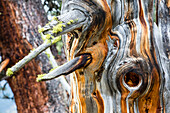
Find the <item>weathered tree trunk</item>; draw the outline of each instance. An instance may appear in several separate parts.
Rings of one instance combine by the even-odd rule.
[[[0,0],[0,53],[5,61],[8,57],[10,60],[8,67],[10,67],[20,60],[29,53],[30,53],[31,49],[35,48],[43,42],[38,32],[38,25],[44,26],[47,22],[47,18],[40,0],[30,0],[26,1],[18,0]],[[41,69],[45,72],[49,71],[50,67],[51,67],[45,54],[41,54],[37,59],[32,61],[25,66],[20,72],[16,73],[14,77],[8,79],[8,82],[14,94],[15,100],[17,107],[18,113],[36,113],[53,112],[60,113],[67,112],[68,110],[67,104],[64,104],[64,96],[61,94],[66,92],[62,88],[60,83],[56,84],[57,80],[55,80],[48,82],[36,83],[36,75],[42,73]]]
[[[91,1],[87,0],[81,1],[83,0],[74,1],[76,0],[63,0],[62,15],[57,17],[57,21],[62,21],[64,26],[62,31],[58,32],[53,32],[52,36],[57,36],[70,31],[65,39],[67,58],[71,61],[62,67],[58,68],[55,72],[56,75],[50,76],[51,72],[41,79],[51,79],[53,78],[69,72],[75,71],[71,77],[72,95],[71,112],[88,113],[107,113],[118,112],[127,113],[131,112],[150,113],[161,113],[167,111],[168,113],[168,104],[165,105],[165,102],[168,103],[169,99],[166,93],[169,94],[169,90],[167,81],[169,78],[169,59],[164,50],[164,44],[170,44],[167,42],[162,40],[164,36],[161,36],[158,27],[153,21],[153,0],[138,0],[122,1],[118,0],[114,1],[100,0],[93,0]],[[44,34],[51,33],[52,26],[58,25],[55,21],[52,24],[45,26]],[[66,67],[72,63],[73,64],[71,68],[66,68]],[[162,26],[166,26],[163,22]],[[167,27],[165,27],[165,31],[167,31]],[[72,22],[71,26],[69,22]],[[61,69],[63,73],[59,71]]]
[[[47,80],[72,73],[71,78],[72,91],[71,92],[72,95],[70,108],[70,112],[75,113],[163,113],[169,111],[169,82],[168,84],[170,69],[169,70],[170,64],[168,57],[167,49],[165,52],[165,47],[169,50],[169,46],[165,46],[164,44],[169,45],[169,38],[161,34],[158,27],[153,20],[153,0],[78,0],[63,0],[62,14],[54,19],[42,29],[42,33],[50,37],[45,40],[52,41],[58,36],[67,33],[67,36],[62,38],[65,44],[66,55],[69,61],[64,65],[56,69],[49,73],[39,77],[38,80]],[[169,26],[169,21],[166,25],[160,21],[159,17],[160,11],[158,6],[157,11],[157,18],[161,31],[167,31],[167,27],[163,26]],[[168,15],[167,20],[169,20],[169,15],[165,14],[163,15]],[[166,1],[162,4],[170,3]],[[163,41],[165,38],[168,42]]]
[[[170,111],[170,81],[169,83],[170,75],[170,1],[168,0],[161,0],[159,1],[158,2],[157,20],[157,23],[159,28],[160,34],[162,38],[159,39],[161,40],[157,40],[157,44],[159,45],[161,41],[163,43],[163,47],[159,46],[157,47],[161,50],[160,51],[158,54],[160,55],[162,63],[161,62],[162,66],[162,68],[167,71],[165,72],[164,73],[164,77],[165,77],[163,95],[165,99],[164,98],[165,109],[166,113],[169,113]]]

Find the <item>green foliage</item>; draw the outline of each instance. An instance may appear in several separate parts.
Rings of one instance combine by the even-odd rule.
[[[54,16],[58,16],[60,14],[61,8],[62,0],[42,0],[43,6],[44,4],[45,9],[48,14],[49,15]]]
[[[56,43],[61,40],[61,36],[59,36],[55,38],[52,43],[54,43],[52,44]]]
[[[64,45],[62,41],[58,41],[56,44],[56,48],[58,52],[59,55],[61,55],[61,51],[63,46]]]

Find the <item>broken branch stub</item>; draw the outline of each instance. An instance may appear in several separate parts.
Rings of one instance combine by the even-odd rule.
[[[4,67],[5,69],[8,64],[9,64],[10,60],[8,57],[7,59],[5,59],[2,63],[1,61],[0,68],[0,74],[4,69]]]
[[[39,81],[50,80],[58,77],[62,75],[68,75],[68,74],[73,72],[74,71],[83,67],[86,67],[90,63],[92,59],[90,55],[88,54],[85,54],[81,55],[68,62],[61,66],[56,68],[57,69],[54,69],[47,74],[38,75],[37,81]]]
[[[88,22],[85,15],[80,11],[76,10],[72,11],[70,11],[66,13],[59,16],[55,17],[47,24],[43,27],[42,31],[41,31],[44,35],[49,34],[53,35],[54,37],[59,36],[72,31],[82,27],[84,25]],[[59,29],[58,29],[59,27],[57,26],[63,26]],[[57,28],[56,30],[54,29]]]
[[[12,67],[7,69],[6,75],[9,76],[10,76],[17,72],[18,71],[26,64],[41,53],[42,52],[52,45],[53,44],[55,44],[53,43],[62,39],[60,37],[56,37],[58,38],[55,38],[52,40],[51,41],[47,40],[41,45],[37,48],[33,50],[26,56],[21,60],[13,66]]]
[[[56,69],[58,66],[56,60],[55,60],[53,55],[50,49],[51,48],[47,48],[45,52],[45,53],[49,59],[50,62],[53,68],[54,69],[52,69],[49,71]],[[69,93],[67,94],[72,95],[70,94],[71,92],[71,88],[67,81],[66,80],[64,76],[61,76],[57,78],[57,82],[58,80],[62,85],[63,89],[64,89]],[[38,74],[38,76],[39,76],[39,75]]]

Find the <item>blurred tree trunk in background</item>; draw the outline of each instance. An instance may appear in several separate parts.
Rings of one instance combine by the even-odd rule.
[[[41,3],[41,0],[0,0],[0,54],[3,60],[9,57],[10,62],[6,69],[12,66],[21,59],[29,53],[31,49],[35,48],[42,43],[40,36],[37,31],[39,25],[43,26],[47,21],[46,15],[44,11],[43,6]],[[50,112],[63,113],[68,111],[68,107],[64,103],[63,90],[61,89],[61,85],[54,80],[46,82],[42,82],[38,83],[36,81],[36,75],[37,75],[43,72],[47,72],[51,67],[45,54],[41,54],[39,57],[29,63],[11,78],[7,80],[14,94],[15,100],[17,107],[18,113],[33,113],[31,112],[38,113]]]

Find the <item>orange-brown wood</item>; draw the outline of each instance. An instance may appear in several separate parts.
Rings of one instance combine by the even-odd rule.
[[[8,58],[6,59],[2,62],[1,61],[0,68],[0,72],[6,68],[6,67],[9,63],[10,59]]]

